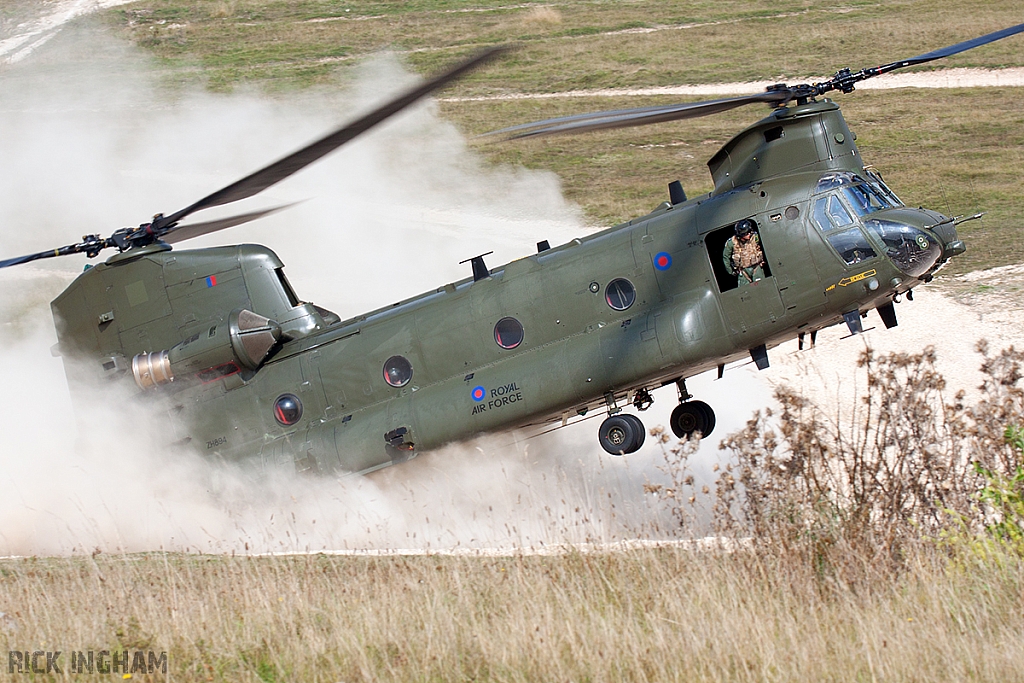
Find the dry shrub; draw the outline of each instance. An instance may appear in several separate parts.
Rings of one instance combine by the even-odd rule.
[[[561,24],[562,20],[562,16],[560,12],[557,8],[549,6],[537,6],[528,11],[523,19],[523,23],[528,26],[555,26]]]
[[[229,18],[235,15],[236,11],[236,3],[232,1],[228,1],[226,2],[218,2],[212,9],[210,15],[212,18],[225,19]]]
[[[810,561],[817,571],[847,584],[859,582],[866,572],[902,570],[916,550],[937,546],[930,541],[947,537],[955,525],[962,540],[1005,528],[1012,506],[994,504],[1021,492],[1005,489],[1020,485],[1021,452],[1009,443],[1007,435],[1024,422],[1023,353],[1010,348],[992,356],[983,341],[978,345],[984,378],[977,401],[969,404],[963,391],[946,403],[944,378],[935,369],[935,352],[930,346],[918,354],[896,353],[880,356],[868,349],[857,365],[867,376],[867,390],[850,416],[818,405],[786,385],[776,390],[777,410],[758,411],[742,430],[726,437],[719,446],[730,453],[732,462],[717,474],[711,505],[713,527],[724,536],[749,538],[760,554]],[[692,443],[666,448],[668,470],[674,479],[673,512],[683,525],[702,492],[693,491],[688,461],[695,451]],[[993,498],[993,484],[1006,494]]]

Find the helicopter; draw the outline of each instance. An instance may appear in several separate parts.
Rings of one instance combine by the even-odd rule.
[[[50,304],[73,403],[90,402],[98,389],[113,388],[155,411],[170,443],[212,458],[249,464],[264,472],[367,473],[477,434],[523,427],[562,426],[593,411],[607,413],[598,430],[598,442],[610,455],[632,454],[644,444],[646,430],[638,415],[653,404],[653,390],[675,384],[679,399],[669,423],[677,438],[711,434],[717,424],[713,407],[689,394],[685,379],[744,360],[767,369],[770,350],[792,339],[813,345],[818,330],[844,323],[852,336],[864,332],[862,319],[875,309],[887,329],[898,325],[894,305],[967,248],[955,229],[967,219],[905,205],[877,172],[864,163],[839,107],[826,93],[851,93],[862,80],[950,56],[1024,31],[1024,23],[924,54],[859,71],[844,68],[826,81],[796,85],[776,84],[756,94],[691,103],[581,114],[514,126],[488,134],[508,139],[627,127],[705,116],[752,104],[770,104],[771,113],[735,135],[708,162],[715,189],[689,199],[679,181],[669,182],[669,199],[651,213],[558,246],[539,240],[536,253],[491,269],[484,254],[467,259],[469,277],[347,320],[298,296],[288,281],[280,258],[266,246],[250,244],[177,250],[174,244],[261,218],[286,206],[193,224],[181,222],[198,211],[251,197],[290,176],[424,97],[504,53],[506,46],[487,49],[331,133],[174,213],[70,245],[0,261],[0,268],[74,253],[94,258],[107,248],[118,252],[84,271]]]

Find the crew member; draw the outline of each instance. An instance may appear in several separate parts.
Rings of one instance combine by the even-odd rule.
[[[765,277],[764,271],[765,261],[763,250],[761,246],[756,223],[751,219],[742,219],[734,225],[734,236],[726,242],[723,254],[723,260],[727,271],[732,275],[736,276],[738,286],[743,286]]]

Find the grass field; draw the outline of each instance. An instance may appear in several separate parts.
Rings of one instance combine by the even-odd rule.
[[[72,650],[167,651],[169,680],[190,681],[700,681],[1017,681],[1023,662],[1024,571],[1018,566],[952,572],[942,565],[918,564],[901,576],[873,577],[862,585],[840,585],[815,576],[810,566],[740,553],[734,555],[664,549],[545,557],[525,556],[495,558],[314,556],[257,558],[156,555],[0,561],[0,604],[9,611],[0,638],[6,649],[63,650],[66,665]],[[109,680],[111,676],[74,676],[72,680]]]
[[[297,2],[143,0],[107,11],[103,18],[114,30],[156,56],[170,83],[199,83],[216,91],[254,85],[280,96],[307,86],[334,86],[360,58],[382,50],[397,51],[410,66],[424,72],[436,70],[478,46],[515,41],[521,49],[469,77],[449,93],[456,96],[549,93],[585,88],[633,87],[773,79],[783,81],[826,76],[841,66],[860,68],[917,54],[1020,22],[1019,11],[1013,2],[961,2],[954,5],[925,0],[892,3],[854,2],[843,5],[811,1],[772,3],[720,2],[669,3],[648,1],[503,4],[422,0],[414,3],[301,1]],[[878,167],[906,202],[960,215],[986,211],[985,220],[966,224],[962,230],[970,251],[952,264],[955,272],[1019,262],[1024,251],[1024,212],[1020,211],[1024,94],[1019,87],[1002,89],[882,91],[837,95],[867,160]],[[764,109],[749,107],[729,114],[644,128],[525,142],[476,145],[488,160],[554,170],[562,179],[566,195],[581,206],[591,225],[610,225],[645,213],[665,199],[667,182],[679,178],[691,197],[712,187],[705,163],[723,142],[764,113]],[[587,98],[443,103],[443,113],[471,134],[562,114],[675,102],[681,98]],[[930,64],[923,68],[1024,66],[1020,36]]]
[[[252,0],[142,0],[112,11],[108,18],[124,34],[174,66],[201,68],[201,77],[215,87],[231,87],[240,80],[266,81],[271,88],[321,81],[335,64],[384,49],[408,53],[410,63],[423,70],[438,67],[475,46],[516,41],[523,49],[500,66],[472,76],[459,88],[463,92],[557,92],[577,88],[700,83],[825,75],[843,66],[867,66],[913,55],[1020,22],[1018,6],[1009,1],[941,3],[931,0],[885,3],[858,1],[841,4],[811,0],[786,0],[782,2],[659,2],[652,0],[545,3],[463,2],[440,0],[347,3],[323,0],[260,2]],[[943,67],[1021,65],[1023,58],[1017,46],[1010,41],[949,59]]]
[[[815,550],[705,552],[676,548],[510,557],[208,556],[169,553],[0,560],[0,643],[10,650],[63,650],[65,667],[71,650],[166,650],[171,680],[313,681],[440,680],[517,681],[1004,681],[1020,679],[1024,664],[1024,566],[1012,555],[966,562],[927,541],[914,545],[894,567],[860,566],[857,552],[841,554],[842,572]],[[480,45],[517,40],[522,48],[450,90],[453,96],[553,93],[574,89],[823,77],[843,66],[858,68],[913,55],[1020,22],[1018,2],[829,2],[785,0],[777,3],[613,1],[509,4],[454,0],[370,1],[140,0],[88,19],[152,54],[169,93],[188,86],[219,92],[253,88],[282,99],[302,89],[337,87],[361,58],[391,49],[419,73],[434,71]],[[863,152],[907,203],[957,214],[989,211],[962,229],[970,251],[953,266],[962,271],[1023,260],[1024,88],[874,91],[838,96]],[[471,143],[488,161],[553,170],[593,225],[611,224],[647,212],[667,197],[666,183],[679,178],[691,197],[711,189],[705,162],[727,139],[765,112],[753,107],[718,116],[631,130],[512,143]],[[665,103],[675,98],[592,98],[440,102],[441,111],[469,135],[558,114]],[[1024,35],[934,65],[985,67],[1024,66]],[[31,2],[0,6],[0,20],[13,23],[30,14]],[[15,680],[47,680],[44,676],[14,675]],[[74,680],[110,680],[99,674]]]

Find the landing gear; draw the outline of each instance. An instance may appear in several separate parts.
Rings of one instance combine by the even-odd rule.
[[[670,426],[673,433],[680,439],[689,438],[698,432],[704,437],[710,436],[716,424],[716,417],[712,408],[703,401],[696,400],[683,402],[674,409],[670,417]]]
[[[692,400],[692,395],[686,390],[685,379],[681,379],[677,381],[680,404],[672,412],[670,418],[670,428],[677,438],[687,439],[699,432],[703,438],[710,435],[716,424],[716,417],[714,411],[707,403],[697,400]]]
[[[600,444],[606,452],[615,455],[621,455],[637,451],[644,444],[646,432],[643,424],[637,417],[627,414],[617,414],[607,417],[600,427],[598,436]]]

